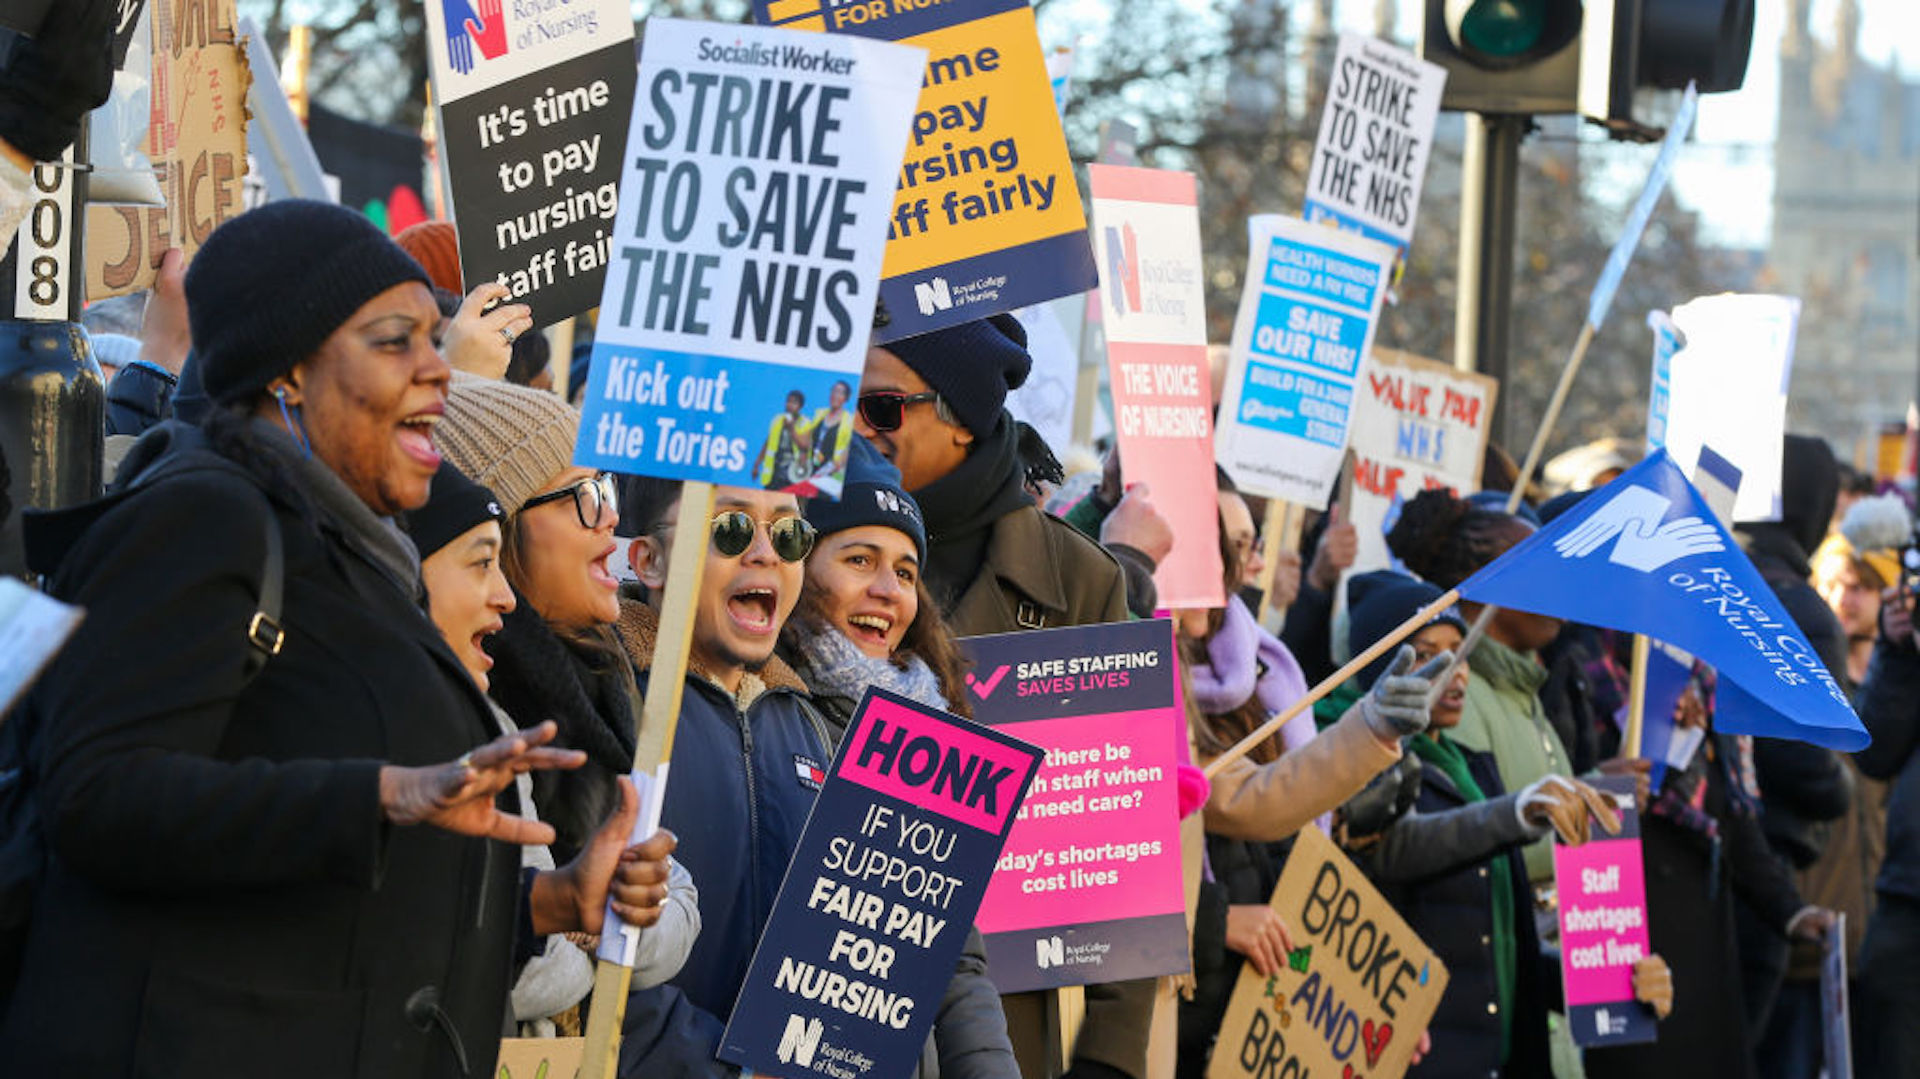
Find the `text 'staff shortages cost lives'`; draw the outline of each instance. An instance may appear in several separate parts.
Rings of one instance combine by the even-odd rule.
[[[899,165],[880,295],[889,319],[874,332],[878,344],[1085,291],[1096,286],[1096,266],[1031,7],[1026,0],[754,0],[757,19],[770,24],[906,42],[926,48],[929,58],[907,149]]]
[[[870,688],[840,746],[812,810],[722,1039],[721,1058],[784,1079],[899,1079],[912,1073],[924,1047],[998,857],[1041,759],[1041,750],[1002,733]]]
[[[825,405],[836,381],[855,381],[865,361],[892,189],[924,63],[922,50],[858,38],[657,18],[648,22],[614,238],[575,460],[590,468],[752,487],[761,446],[793,394],[810,410]]]
[[[1044,748],[1047,756],[1000,860],[978,919],[995,984],[1003,993],[1151,977],[1189,970],[1175,772],[1185,738],[1185,717],[1176,705],[1171,624],[1159,619],[968,638],[960,643],[974,666],[966,681],[976,718]]]
[[[612,249],[628,116],[635,86],[632,22],[624,0],[573,0],[565,4],[491,0],[426,0],[441,140],[465,287],[491,279],[507,286],[516,301],[530,304],[537,326],[554,323],[586,311],[599,302]]]

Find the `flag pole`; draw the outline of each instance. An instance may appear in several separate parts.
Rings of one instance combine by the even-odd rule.
[[[1644,634],[1634,634],[1631,655],[1628,719],[1620,756],[1631,759],[1641,755],[1645,710],[1646,684],[1651,640]]]
[[[1556,387],[1505,505],[1505,512],[1510,515],[1516,512],[1530,483],[1577,374],[1595,337],[1596,330],[1592,323],[1584,323]],[[1460,667],[1466,664],[1484,636],[1498,608],[1489,604],[1473,619],[1452,663],[1437,682],[1430,700],[1437,697],[1441,687],[1449,684]]]
[[[639,828],[650,834],[657,823],[666,790],[667,774],[683,693],[694,619],[694,605],[704,567],[715,489],[712,483],[692,481],[683,484],[668,561],[668,571],[647,692],[643,703],[633,770],[654,776],[649,805],[643,805]],[[633,972],[631,966],[601,958],[597,960],[585,1034],[585,1048],[579,1073],[580,1079],[612,1079],[616,1072],[622,1024]]]
[[[1229,764],[1242,757],[1272,736],[1289,722],[1408,637],[1426,625],[1458,600],[1459,592],[1454,588],[1419,610],[1394,629],[1352,659],[1342,667],[1237,743],[1205,765],[1204,773],[1210,780]]]

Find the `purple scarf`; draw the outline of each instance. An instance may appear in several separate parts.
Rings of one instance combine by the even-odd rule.
[[[1308,687],[1300,667],[1283,643],[1262,629],[1238,597],[1228,597],[1222,626],[1207,643],[1209,662],[1192,666],[1190,673],[1196,703],[1203,714],[1218,715],[1229,713],[1257,695],[1261,707],[1271,717],[1306,694]],[[1317,733],[1310,710],[1302,712],[1281,729],[1282,746],[1289,751],[1299,748]]]

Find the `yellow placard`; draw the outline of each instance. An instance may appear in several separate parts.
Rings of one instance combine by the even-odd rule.
[[[1279,974],[1264,978],[1247,965],[1242,971],[1221,1026],[1208,1071],[1209,1079],[1275,1079],[1287,1076],[1338,1076],[1395,1079],[1405,1073],[1417,1042],[1434,1014],[1448,981],[1447,969],[1337,846],[1312,826],[1299,832],[1271,904],[1285,919],[1296,948]]]

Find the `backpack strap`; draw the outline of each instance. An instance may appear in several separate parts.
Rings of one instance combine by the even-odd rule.
[[[244,667],[245,677],[250,681],[271,657],[278,654],[286,636],[279,620],[284,582],[284,555],[282,531],[277,514],[269,501],[265,533],[266,544],[260,592],[256,611],[247,627],[247,638],[250,648]]]

